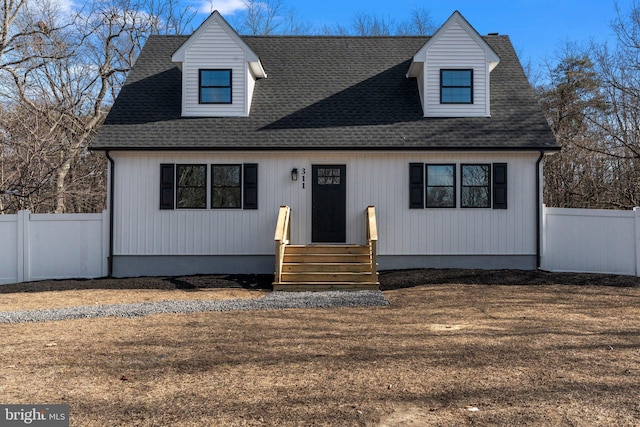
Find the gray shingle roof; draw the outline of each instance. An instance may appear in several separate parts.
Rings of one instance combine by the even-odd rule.
[[[416,80],[405,76],[412,58],[429,37],[322,37],[308,36],[242,37],[260,58],[269,78],[257,80],[250,117],[214,118],[181,118],[181,72],[171,60],[171,55],[186,40],[187,36],[151,36],[147,42],[98,135],[91,145],[93,149],[355,149],[558,149],[557,145],[524,74],[507,36],[488,36],[484,38],[502,60],[491,74],[491,118],[423,118]]]

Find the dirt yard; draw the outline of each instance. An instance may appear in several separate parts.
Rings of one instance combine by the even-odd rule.
[[[640,280],[632,277],[497,271],[428,270],[383,273],[381,279],[390,307],[290,310],[189,314],[163,314],[134,319],[109,318],[29,324],[0,324],[0,403],[70,403],[72,426],[183,426],[289,426],[561,425],[574,426],[640,425]],[[0,310],[31,309],[35,301],[44,308],[94,303],[196,298],[254,298],[263,295],[269,278],[196,276],[188,278],[170,278],[45,282],[0,288]]]

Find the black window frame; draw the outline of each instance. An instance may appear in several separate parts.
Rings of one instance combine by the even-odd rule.
[[[243,197],[244,193],[243,184],[243,164],[237,164],[233,163],[228,164],[211,164],[211,180],[210,178],[211,186],[211,197],[210,208],[218,210],[219,209],[243,209]],[[219,185],[217,187],[214,181],[215,177],[214,168],[218,167],[238,167],[238,185],[232,185],[234,186],[227,185],[223,186]],[[215,193],[217,188],[232,189],[238,188],[239,192],[238,198],[239,206],[214,206],[215,197]]]
[[[176,164],[175,167],[175,209],[207,209],[207,177],[208,169],[206,164]],[[193,185],[181,185],[180,180],[181,172],[181,168],[204,168],[204,176],[203,185],[199,186]],[[199,188],[203,189],[204,201],[203,206],[180,206],[180,199],[181,189],[197,189]]]
[[[460,207],[466,209],[483,209],[492,207],[492,163],[466,163],[460,165]],[[465,178],[464,171],[465,167],[476,167],[478,166],[487,167],[487,181],[486,185],[464,185],[464,179]],[[465,194],[464,188],[486,188],[487,194],[487,200],[486,205],[480,206],[471,206],[465,205],[464,192]]]
[[[208,105],[225,105],[232,104],[233,97],[232,80],[232,69],[199,69],[198,76],[199,76],[198,89],[199,104]],[[217,85],[203,86],[202,81],[203,72],[229,72],[229,85],[227,86]],[[203,101],[202,96],[202,89],[226,89],[229,89],[229,101],[213,102],[209,102]]]
[[[473,84],[474,78],[473,73],[473,69],[440,69],[440,104],[455,105],[468,105],[473,104],[474,100],[474,88]],[[445,86],[444,81],[443,74],[446,72],[469,72],[470,84],[469,86],[463,86],[451,85]],[[459,102],[443,101],[443,93],[445,89],[459,89],[461,88],[469,89],[470,94],[468,102]]]
[[[425,208],[438,208],[449,209],[457,207],[457,193],[456,189],[457,185],[457,165],[454,163],[426,163],[425,166]],[[452,167],[453,171],[452,181],[453,180],[452,185],[442,186],[444,185],[429,185],[429,166],[443,166]],[[429,201],[429,188],[452,188],[453,192],[452,206],[430,206]]]

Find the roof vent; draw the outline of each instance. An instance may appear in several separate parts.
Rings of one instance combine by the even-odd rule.
[[[496,36],[500,34],[497,32],[491,32],[493,33],[488,33],[489,36]]]

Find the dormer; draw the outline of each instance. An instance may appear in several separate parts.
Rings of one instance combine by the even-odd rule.
[[[249,115],[256,79],[267,77],[258,57],[218,12],[214,11],[172,56],[172,61],[177,64],[182,73],[182,116],[191,117],[245,117]]]
[[[407,77],[416,77],[422,105],[424,117],[490,117],[490,73],[498,64],[500,59],[487,43],[459,12],[455,11],[451,16],[413,57]]]

